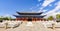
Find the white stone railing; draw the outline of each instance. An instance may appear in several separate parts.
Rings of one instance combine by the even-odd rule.
[[[8,20],[4,21],[0,23],[0,27],[5,27],[5,28],[9,27],[13,28],[20,25],[22,22],[23,21],[6,21]]]

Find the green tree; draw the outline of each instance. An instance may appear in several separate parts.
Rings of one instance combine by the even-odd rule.
[[[11,20],[13,18],[9,17],[6,17],[3,19],[7,20]]]
[[[8,17],[4,17],[3,19],[5,20],[9,20]]]
[[[12,18],[7,16],[7,17],[0,16],[0,21],[7,20],[11,20]]]
[[[7,18],[10,20],[13,18],[9,17]]]
[[[60,14],[57,14],[56,17],[57,21],[60,21]]]
[[[60,14],[57,14],[56,17],[56,19],[60,19]]]
[[[0,20],[3,20],[3,16],[0,16]]]
[[[49,16],[48,19],[49,20],[53,20],[54,19],[53,16]]]

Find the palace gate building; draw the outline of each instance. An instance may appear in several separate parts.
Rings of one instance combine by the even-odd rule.
[[[40,13],[36,12],[17,12],[18,15],[14,15],[16,18],[16,20],[19,20],[22,21],[20,20],[25,21],[41,21],[46,19],[42,18],[47,15],[40,15],[44,12],[38,12]]]

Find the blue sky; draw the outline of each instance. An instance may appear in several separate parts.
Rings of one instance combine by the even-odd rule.
[[[27,11],[28,12],[32,10],[29,8],[35,7],[38,3],[38,1],[36,0],[0,0],[0,15],[11,14],[15,14],[17,10],[18,11],[22,12],[25,11],[23,12]]]
[[[58,10],[56,10],[56,6],[58,9],[58,7],[60,4],[59,5],[60,1],[60,0],[0,0],[0,16],[3,15],[1,16],[8,15],[12,15],[16,14],[16,11],[23,12],[33,12],[31,11],[37,12],[44,11],[44,13],[46,13],[50,12],[51,13],[50,11],[56,12],[53,10],[55,9],[57,13],[58,11],[59,13],[60,8],[60,6]]]

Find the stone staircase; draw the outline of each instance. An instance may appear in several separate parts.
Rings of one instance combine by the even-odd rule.
[[[50,29],[48,29],[44,27],[41,23],[32,22],[33,26],[26,26],[27,24],[27,22],[23,22],[19,27],[12,29],[7,29],[7,31],[53,31]]]

